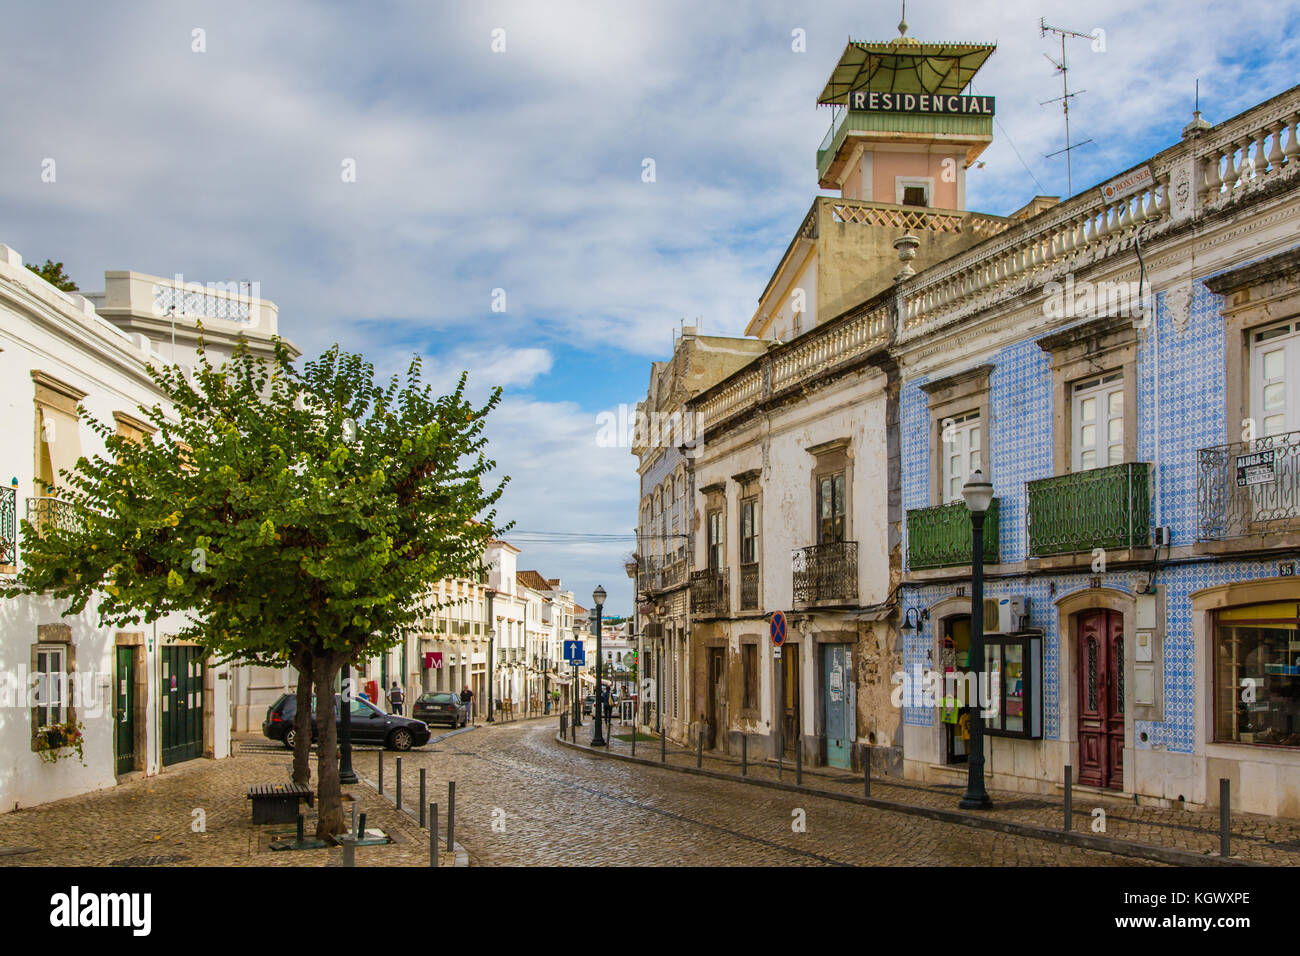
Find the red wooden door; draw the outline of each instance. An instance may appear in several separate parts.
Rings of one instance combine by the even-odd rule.
[[[1122,789],[1122,756],[1124,744],[1124,671],[1123,616],[1115,610],[1091,610],[1078,616],[1078,657],[1079,689],[1078,696],[1079,784]]]

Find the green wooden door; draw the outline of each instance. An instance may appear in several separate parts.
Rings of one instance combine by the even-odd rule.
[[[202,688],[203,666],[200,648],[185,646],[163,646],[162,651],[162,762],[163,766],[199,757],[202,747]]]
[[[136,695],[135,647],[116,647],[116,689],[114,706],[116,770],[117,774],[129,773],[135,769],[135,717]]]

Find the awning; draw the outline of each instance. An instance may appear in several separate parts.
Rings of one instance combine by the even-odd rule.
[[[960,94],[996,48],[996,44],[950,43],[926,43],[902,37],[882,43],[865,43],[850,41],[817,101],[819,105],[847,105],[849,94],[857,89],[881,92]]]

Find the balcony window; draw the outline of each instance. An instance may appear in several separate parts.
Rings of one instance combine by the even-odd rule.
[[[1077,472],[1105,466],[1121,464],[1124,460],[1124,386],[1122,373],[1116,372],[1075,383],[1072,388],[1073,458],[1073,470]]]
[[[944,421],[942,435],[943,445],[942,468],[943,503],[963,502],[962,487],[972,473],[982,468],[982,436],[980,415],[977,410]]]
[[[716,570],[722,567],[724,562],[724,552],[723,525],[724,517],[722,511],[711,511],[708,516],[708,545],[707,552],[709,569]]]
[[[908,510],[907,515],[908,547],[908,569],[912,571],[935,568],[969,566],[972,554],[972,528],[969,510],[963,499],[942,506]],[[984,564],[997,564],[999,560],[999,499],[993,498],[986,513],[983,531]]]
[[[821,476],[818,480],[817,507],[818,521],[817,531],[819,544],[826,544],[844,541],[846,512],[845,497],[845,474],[841,472],[836,474]]]
[[[807,605],[825,602],[838,603],[856,603],[858,593],[857,578],[857,543],[849,541],[832,541],[794,551],[793,565],[793,597],[796,605]]]
[[[1251,336],[1251,376],[1252,382],[1251,415],[1255,423],[1256,435],[1270,437],[1300,429],[1300,323],[1288,322],[1253,332]]]

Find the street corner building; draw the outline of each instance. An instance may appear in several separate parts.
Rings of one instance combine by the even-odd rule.
[[[1156,806],[1217,806],[1220,778],[1230,780],[1234,810],[1300,818],[1300,291],[1300,86],[1214,125],[1195,112],[1172,145],[1068,199],[1037,195],[1005,216],[966,209],[966,175],[992,139],[994,111],[1038,106],[969,92],[993,44],[922,42],[903,36],[882,43],[849,43],[817,100],[833,117],[816,157],[817,186],[840,194],[816,198],[775,268],[743,338],[705,337],[685,328],[670,361],[654,363],[644,408],[650,426],[680,419],[679,429],[647,427],[633,448],[641,478],[638,552],[627,568],[636,579],[645,678],[657,694],[642,701],[641,721],[689,745],[759,758],[799,753],[806,764],[861,769],[941,785],[965,780],[973,707],[982,708],[989,786],[1032,793],[1057,793],[1071,770],[1076,786]],[[971,659],[972,522],[962,489],[977,470],[994,486],[983,529],[985,660]],[[777,610],[789,621],[779,660],[768,630]]]
[[[73,469],[80,457],[106,453],[105,445],[78,414],[79,405],[100,422],[115,423],[117,434],[140,441],[153,430],[140,409],[165,401],[147,373],[148,365],[195,364],[199,319],[211,360],[227,358],[242,337],[257,354],[269,355],[277,324],[276,307],[239,283],[200,284],[130,272],[106,272],[103,293],[64,293],[25,267],[18,251],[0,244],[0,387],[7,413],[0,427],[9,456],[0,497],[0,575],[13,576],[23,564],[18,522],[25,517],[37,530],[77,518],[59,494],[63,471]],[[36,595],[3,600],[0,648],[0,740],[0,813],[110,786],[133,775],[164,773],[169,766],[200,757],[230,756],[235,667],[212,663],[199,647],[173,639],[185,622],[174,615],[132,630],[100,626],[93,598],[81,615],[64,616],[62,603]],[[81,736],[82,760],[71,744]]]

